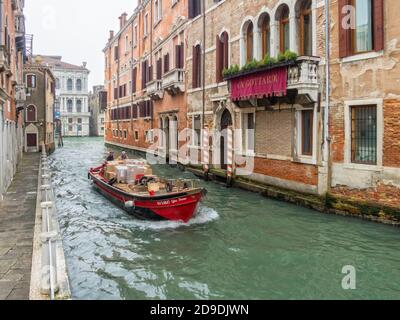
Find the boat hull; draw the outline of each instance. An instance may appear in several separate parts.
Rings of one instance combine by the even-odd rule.
[[[93,183],[93,187],[104,196],[131,215],[143,220],[160,221],[170,220],[173,221],[182,221],[186,223],[197,214],[199,204],[205,193],[205,189],[198,189],[171,195],[140,197],[127,193],[110,185],[95,174],[89,172],[89,176]]]

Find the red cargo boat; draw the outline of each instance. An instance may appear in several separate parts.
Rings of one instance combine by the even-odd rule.
[[[94,186],[100,193],[130,214],[140,219],[160,221],[164,220],[181,221],[187,223],[190,219],[196,215],[200,201],[206,194],[206,189],[194,187],[194,181],[187,180],[162,182],[156,176],[142,177],[133,186],[126,183],[117,183],[116,179],[108,180],[105,176],[105,165],[97,168],[90,168],[88,177],[92,180]],[[166,187],[157,192],[149,192],[147,187],[150,182],[153,184],[158,183]]]

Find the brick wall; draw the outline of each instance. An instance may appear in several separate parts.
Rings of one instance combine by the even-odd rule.
[[[400,99],[391,99],[389,100],[385,100],[384,105],[384,142],[383,149],[384,161],[384,166],[391,167],[400,167]]]

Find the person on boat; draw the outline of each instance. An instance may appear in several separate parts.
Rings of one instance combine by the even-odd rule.
[[[108,157],[106,159],[107,162],[114,161],[114,152],[112,151],[110,151]]]
[[[124,150],[119,158],[119,160],[127,160],[128,158],[128,157],[125,151]]]

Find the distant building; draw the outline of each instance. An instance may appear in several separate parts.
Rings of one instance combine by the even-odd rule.
[[[25,103],[25,91],[23,75],[23,65],[25,61],[25,29],[24,4],[23,0],[4,0],[0,2],[0,201],[10,185],[17,168],[17,165],[23,154],[23,118],[22,116]]]
[[[56,79],[56,97],[60,112],[60,118],[62,125],[62,132],[63,136],[77,137],[78,136],[89,136],[90,128],[89,124],[90,120],[88,84],[88,77],[90,72],[86,67],[85,61],[81,66],[79,66],[63,62],[61,56],[41,56],[44,64],[50,67]]]
[[[25,144],[24,148],[26,152],[37,152],[41,150],[42,143],[44,143],[47,151],[51,152],[55,150],[54,137],[54,116],[55,94],[55,78],[50,68],[44,65],[40,57],[36,57],[33,61],[29,61],[24,68],[24,76],[26,80],[27,89],[27,93],[25,113]]]
[[[93,86],[93,92],[90,93],[89,98],[89,107],[91,115],[90,122],[90,136],[104,136],[105,130],[105,111],[107,107],[107,93],[103,85]]]

